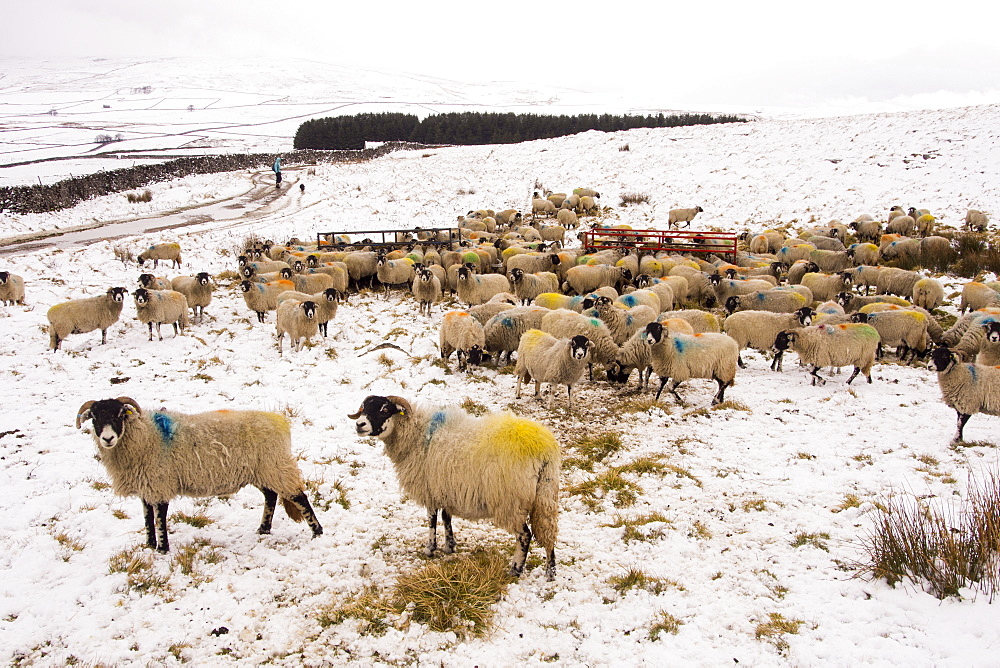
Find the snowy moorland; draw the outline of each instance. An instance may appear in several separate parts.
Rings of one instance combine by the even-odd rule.
[[[855,576],[878,505],[894,494],[915,495],[943,505],[963,498],[969,479],[997,471],[998,417],[973,416],[964,434],[973,447],[951,448],[955,415],[942,403],[934,372],[889,361],[875,366],[872,384],[845,385],[846,373],[817,388],[791,359],[775,374],[762,354],[750,352],[723,409],[711,410],[712,381],[685,382],[682,406],[668,396],[652,407],[649,395],[584,380],[575,392],[573,411],[527,396],[515,401],[513,375],[488,366],[466,374],[438,361],[438,327],[449,300],[424,317],[409,294],[361,292],[342,305],[329,333],[299,353],[276,350],[273,312],[264,326],[248,311],[233,279],[235,252],[251,234],[280,241],[325,232],[441,226],[472,208],[524,208],[538,184],[558,192],[589,185],[602,192],[603,221],[663,230],[671,207],[701,205],[695,228],[752,229],[884,215],[893,204],[929,208],[944,226],[958,226],[968,208],[1000,212],[999,106],[958,109],[580,135],[517,145],[443,148],[396,152],[372,162],[289,170],[285,194],[246,205],[247,215],[85,245],[53,245],[0,257],[0,267],[25,277],[27,305],[0,307],[0,401],[0,503],[4,509],[0,540],[0,661],[15,664],[279,664],[605,665],[690,664],[982,665],[995,662],[1000,611],[975,589],[941,601],[907,580],[894,587]],[[434,631],[401,615],[376,632],[351,615],[331,621],[331,612],[424,567],[425,512],[404,498],[380,442],[358,437],[348,416],[368,394],[398,394],[420,403],[514,411],[545,423],[557,435],[567,459],[581,457],[583,439],[614,433],[623,446],[591,467],[564,466],[556,579],[546,583],[537,546],[526,571],[495,604],[492,630],[481,638]],[[171,555],[147,551],[139,499],[114,497],[90,436],[74,428],[76,410],[87,400],[126,395],[148,410],[165,406],[185,413],[230,407],[281,411],[292,420],[293,445],[325,534],[316,539],[278,510],[272,535],[256,536],[262,495],[250,488],[226,498],[178,499],[171,504]],[[207,270],[219,284],[206,318],[185,336],[149,342],[130,299],[103,347],[98,332],[68,337],[59,353],[48,351],[46,309],[57,302],[135,285],[140,269],[115,260],[114,246],[140,249],[159,240],[182,244],[185,275]],[[119,220],[235,195],[253,188],[252,174],[225,174],[153,186],[151,203],[131,204],[117,194],[56,214],[5,218],[5,230],[37,231],[94,220]],[[487,524],[455,519],[459,553],[512,548],[513,538]],[[628,492],[595,490],[584,483],[617,470]],[[956,314],[961,280],[945,277],[949,298],[943,310]],[[650,204],[620,207],[626,193],[648,194]],[[654,630],[666,619],[677,620],[676,632]]]

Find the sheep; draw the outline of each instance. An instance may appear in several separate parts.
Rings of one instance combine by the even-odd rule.
[[[721,332],[721,328],[719,319],[715,314],[700,310],[694,309],[683,309],[679,310],[661,312],[657,317],[657,321],[662,323],[675,318],[684,320],[692,326],[694,333],[717,333]]]
[[[669,269],[668,276],[681,276],[687,281],[687,300],[710,309],[716,302],[716,293],[708,275],[704,272],[685,265],[679,265]]]
[[[23,304],[25,295],[24,285],[24,281],[21,276],[5,271],[0,272],[0,303],[6,305]]]
[[[600,212],[600,206],[594,197],[582,195],[579,201],[579,206],[584,215],[592,215]]]
[[[995,308],[988,308],[977,311],[967,313],[959,317],[951,327],[942,335],[941,340],[937,342],[945,346],[954,348],[956,344],[960,341],[971,327],[978,326],[986,322],[1000,320],[1000,307]]]
[[[147,260],[154,260],[154,268],[157,268],[159,260],[170,260],[173,268],[180,268],[182,263],[180,251],[181,251],[180,245],[176,243],[159,243],[161,244],[152,245],[140,254],[137,259],[139,265],[144,265]]]
[[[579,220],[576,213],[570,209],[559,208],[557,215],[557,221],[560,226],[567,229],[576,229],[579,225]]]
[[[763,234],[758,234],[750,238],[748,242],[748,249],[751,253],[759,255],[770,252],[770,246],[768,237]]]
[[[378,256],[374,251],[354,251],[345,256],[343,261],[347,267],[349,278],[353,283],[356,290],[360,291],[361,280],[368,279],[369,287],[376,275]]]
[[[265,323],[265,312],[277,310],[278,305],[278,298],[282,292],[295,290],[295,285],[291,281],[281,280],[264,283],[256,283],[245,280],[239,284],[245,303],[250,310],[255,312],[260,323]]]
[[[775,254],[777,260],[789,265],[793,265],[796,261],[808,259],[816,247],[811,244],[803,242],[784,246]]]
[[[292,343],[293,352],[300,352],[305,342],[318,333],[318,326],[316,314],[317,308],[315,302],[311,300],[303,301],[296,299],[285,299],[279,303],[276,312],[276,333],[279,353],[281,353],[284,334],[288,333]]]
[[[926,213],[918,216],[915,220],[915,230],[918,235],[922,237],[927,237],[933,232],[936,219],[933,215]]]
[[[105,294],[94,297],[72,300],[55,305],[48,309],[47,314],[49,325],[50,346],[53,351],[59,350],[62,342],[69,334],[78,334],[100,329],[102,334],[101,346],[106,344],[106,331],[119,319],[127,292],[125,287],[114,287],[108,289]]]
[[[139,496],[143,505],[148,546],[162,553],[168,553],[167,513],[169,502],[179,496],[201,497],[233,494],[246,485],[254,485],[264,493],[265,506],[258,534],[269,534],[276,502],[279,496],[289,517],[297,522],[305,518],[315,537],[322,534],[322,528],[306,496],[300,471],[291,450],[290,425],[285,417],[276,413],[226,410],[189,414],[167,411],[144,412],[136,401],[127,396],[87,402],[79,408],[76,418],[77,430],[86,421],[91,421],[99,458],[111,477],[114,491],[119,496]]]
[[[1000,293],[981,282],[972,281],[967,283],[963,286],[960,304],[960,313],[964,314],[967,310],[972,311],[976,311],[984,308],[1000,306]]]
[[[563,202],[560,208],[563,209],[571,210],[578,214],[582,213],[582,209],[580,205],[581,200],[581,196],[576,194],[569,194]]]
[[[192,315],[198,319],[199,323],[203,322],[204,308],[210,304],[214,287],[207,272],[200,272],[194,276],[180,276],[173,278],[170,282],[170,289],[179,292],[185,296],[188,306],[192,311]]]
[[[309,294],[296,291],[286,291],[278,294],[278,304],[290,299],[302,302],[310,301],[314,303],[316,308],[315,318],[318,329],[323,337],[328,337],[328,322],[335,317],[339,306],[340,294],[335,288],[328,288],[320,292],[313,294]]]
[[[489,355],[484,352],[485,344],[485,332],[483,326],[466,311],[451,311],[444,314],[439,332],[440,354],[442,359],[448,360],[452,352],[456,352],[460,370],[467,370],[468,363],[478,366],[489,359]]]
[[[845,270],[852,266],[850,255],[848,254],[847,250],[826,250],[817,247],[817,249],[811,253],[809,259],[817,265],[820,271],[827,273],[833,273]]]
[[[796,330],[784,330],[776,336],[774,344],[777,359],[783,356],[784,351],[790,349],[798,353],[800,362],[811,365],[812,385],[825,385],[826,381],[818,372],[820,368],[828,366],[839,367],[853,365],[855,369],[847,382],[848,386],[859,373],[864,373],[868,383],[872,383],[870,371],[875,361],[876,351],[880,341],[878,332],[868,324],[851,323],[831,325],[824,324],[811,326]],[[776,364],[780,369],[780,361]]]
[[[913,350],[913,359],[924,356],[927,348],[927,317],[923,312],[906,309],[895,309],[870,312],[859,312],[851,316],[852,322],[867,324],[875,328],[879,335],[880,341],[876,351],[876,359],[881,358],[883,345],[897,347],[896,353],[899,360],[904,361],[909,351]]]
[[[857,238],[862,241],[877,241],[883,232],[882,223],[871,219],[867,215],[868,220],[861,220],[862,216],[848,226],[855,230]]]
[[[391,286],[401,284],[405,284],[409,285],[412,281],[414,276],[413,261],[408,258],[390,259],[387,256],[383,255],[378,258],[376,265],[376,276],[385,289],[385,297],[388,298]],[[322,287],[332,287],[332,279],[329,284]]]
[[[844,291],[837,294],[834,299],[838,303],[848,312],[853,312],[858,311],[865,306],[874,303],[886,303],[905,307],[909,307],[910,303],[903,299],[897,297],[886,295],[863,296]]]
[[[582,335],[588,338],[592,345],[590,364],[610,365],[614,360],[619,348],[606,325],[599,319],[563,309],[547,312],[543,317],[539,329],[561,339],[570,339],[578,335]],[[591,370],[590,378],[594,379]]]
[[[411,288],[412,293],[419,303],[419,311],[421,315],[425,314],[430,317],[433,303],[439,300],[442,295],[441,286],[441,282],[437,276],[428,268],[421,268],[414,279]]]
[[[852,280],[852,276],[851,272],[845,271],[829,275],[820,273],[808,273],[803,276],[802,280],[802,284],[810,289],[816,301],[826,301],[831,299],[838,293],[851,286]]]
[[[737,342],[740,353],[736,361],[740,368],[747,368],[741,356],[742,349],[749,347],[762,351],[772,350],[775,340],[779,332],[809,326],[817,312],[808,307],[803,307],[792,313],[778,313],[766,311],[741,311],[726,318],[723,331]],[[776,356],[771,366],[772,370],[781,371],[781,358]]]
[[[598,297],[594,303],[593,310],[588,310],[584,315],[596,315],[607,327],[616,345],[622,345],[631,335],[629,328],[627,310],[615,305],[613,301],[606,297]]]
[[[516,298],[508,300],[507,299],[496,301],[491,298],[491,301],[467,309],[470,315],[485,327],[486,323],[491,319],[498,314],[516,307],[517,303]]]
[[[531,201],[532,207],[532,212],[533,216],[544,215],[548,217],[556,214],[556,207],[552,201],[546,199],[536,198]]]
[[[963,433],[964,427],[973,414],[982,413],[989,415],[1000,415],[1000,367],[994,367],[973,363],[963,362],[959,356],[946,347],[933,349],[928,368],[937,372],[939,385],[945,404],[957,411],[957,432],[951,443],[958,443],[964,440]]]
[[[520,299],[522,305],[528,304],[540,294],[548,292],[557,292],[559,287],[559,280],[557,274],[550,272],[526,273],[521,269],[515,267],[508,272],[510,282],[513,286],[515,296]]]
[[[880,252],[881,258],[886,261],[897,260],[905,265],[912,265],[919,262],[921,254],[921,240],[914,238],[902,238],[886,245]]]
[[[520,212],[515,209],[508,209],[496,213],[495,218],[498,224],[506,226],[511,225],[517,225],[520,223],[522,216]]]
[[[977,364],[989,366],[1000,366],[1000,322],[985,322],[980,326],[984,331],[984,340],[976,359]]]
[[[530,329],[522,335],[518,346],[514,374],[517,378],[515,394],[515,398],[521,398],[521,384],[534,380],[535,384],[535,396],[539,396],[541,383],[549,382],[549,398],[547,406],[551,410],[557,385],[567,385],[567,408],[572,410],[572,385],[580,379],[589,361],[593,345],[586,336],[578,335],[571,338],[557,338],[538,329]]]
[[[886,233],[899,234],[905,236],[909,236],[913,234],[915,227],[915,221],[913,217],[904,214],[896,216],[890,219],[886,226]]]
[[[623,284],[630,282],[632,278],[631,272],[627,268],[598,264],[596,265],[578,265],[567,270],[566,275],[567,282],[575,293],[579,295],[584,295],[604,286],[611,286],[617,289]]]
[[[591,197],[597,199],[601,197],[600,193],[593,189],[584,187],[583,187],[573,189],[572,193],[580,197]]]
[[[500,365],[505,354],[507,363],[511,362],[513,354],[518,348],[522,334],[531,329],[540,329],[542,319],[550,310],[537,306],[530,305],[511,308],[498,313],[488,320],[484,326],[485,348],[488,352],[497,354],[497,363]]]
[[[650,348],[652,367],[661,381],[654,400],[658,400],[668,380],[674,380],[670,390],[679,402],[684,403],[676,391],[680,383],[691,378],[710,378],[717,382],[719,389],[712,401],[713,406],[724,401],[725,389],[733,384],[735,378],[739,351],[736,341],[727,335],[719,333],[703,333],[690,335],[665,329],[661,322],[647,324],[646,331],[646,343]]]
[[[566,199],[567,195],[566,193],[546,193],[545,198],[552,202],[557,209],[561,206],[563,201]]]
[[[682,208],[670,210],[668,214],[668,229],[677,229],[679,223],[683,222],[686,223],[685,227],[690,227],[691,223],[696,215],[704,210],[700,205],[693,208]]]
[[[890,294],[905,298],[912,297],[914,285],[923,277],[915,272],[893,267],[882,267],[879,272],[876,290],[877,294]]]
[[[687,286],[687,282],[685,278],[680,276],[670,277],[663,279],[651,279],[648,277],[642,281],[638,280],[645,275],[641,275],[636,280],[637,288],[650,291],[658,297],[660,306],[658,311],[669,310],[683,303],[679,291],[673,286],[678,285],[680,281],[684,284],[678,288],[683,290],[683,295],[686,299]]]
[[[167,290],[172,289],[171,280],[163,277],[157,277],[152,274],[144,273],[138,277],[138,282],[141,287],[152,290]]]
[[[942,303],[944,299],[944,289],[941,283],[936,279],[927,277],[919,280],[914,284],[912,295],[912,303],[925,309],[929,310],[933,310],[939,307]]]
[[[795,261],[789,268],[787,272],[787,281],[789,285],[801,284],[802,278],[806,273],[818,273],[820,270],[817,264],[807,259]]]
[[[432,557],[437,548],[437,514],[440,509],[445,531],[444,552],[452,553],[456,546],[451,521],[452,515],[468,519],[491,519],[495,526],[516,536],[516,547],[509,569],[514,577],[522,573],[532,537],[546,550],[545,576],[550,582],[555,576],[556,566],[554,549],[558,528],[558,494],[561,460],[560,448],[551,432],[539,423],[506,413],[474,417],[460,409],[414,406],[401,397],[369,395],[350,419],[355,420],[357,435],[376,437],[383,441],[386,453],[394,465],[400,485],[406,497],[427,508],[430,532],[424,554]]]
[[[856,243],[848,247],[845,251],[855,267],[863,265],[877,265],[879,258],[879,249],[875,244],[869,243]]]
[[[771,290],[753,292],[745,295],[733,295],[726,300],[724,306],[728,314],[745,311],[765,311],[777,313],[792,313],[808,305],[813,301],[796,291],[775,289]]]
[[[988,225],[988,216],[984,213],[978,210],[973,209],[969,209],[965,217],[964,222],[963,229],[972,232],[986,232]]]
[[[532,301],[532,305],[540,306],[549,310],[566,309],[582,313],[585,296],[578,295],[574,296],[565,295],[555,292],[550,293],[543,293],[539,295]]]
[[[162,341],[161,327],[162,323],[169,323],[173,325],[175,337],[188,326],[188,318],[187,313],[188,305],[186,299],[182,293],[171,290],[156,291],[139,288],[133,293],[138,320],[148,325],[149,329],[149,340],[152,341],[153,324],[156,324],[158,339]]]
[[[837,238],[827,236],[825,235],[816,235],[810,236],[805,240],[808,245],[812,245],[818,250],[832,251],[837,252],[843,252],[845,247],[841,240]]]
[[[506,276],[496,274],[476,275],[469,266],[465,265],[459,268],[457,276],[457,291],[459,300],[473,306],[487,302],[494,295],[501,292],[510,292],[511,286]]]
[[[731,296],[738,296],[760,291],[766,291],[771,289],[775,286],[771,282],[761,279],[737,280],[722,279],[719,274],[712,274],[708,278],[714,285],[718,303],[724,304]]]

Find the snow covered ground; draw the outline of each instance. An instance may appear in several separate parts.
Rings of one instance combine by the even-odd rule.
[[[955,109],[582,135],[509,146],[460,147],[398,152],[369,163],[319,166],[283,195],[243,220],[219,220],[140,237],[31,251],[0,259],[0,267],[25,277],[27,306],[0,307],[0,507],[0,661],[22,665],[191,663],[527,665],[691,664],[986,665],[996,662],[998,609],[974,591],[941,602],[909,582],[893,587],[852,577],[877,503],[896,491],[947,501],[962,497],[969,476],[998,470],[995,447],[949,448],[955,414],[941,402],[935,375],[924,368],[878,364],[872,385],[845,386],[846,374],[815,388],[790,359],[781,375],[771,372],[763,355],[752,353],[727,396],[737,407],[709,410],[715,383],[693,380],[680,389],[686,403],[637,410],[637,393],[582,382],[571,411],[528,397],[514,400],[514,377],[486,367],[468,375],[435,364],[441,308],[423,318],[410,296],[353,295],[330,326],[331,336],[296,354],[276,351],[272,313],[263,326],[247,310],[233,281],[222,277],[207,319],[187,336],[150,342],[130,300],[103,347],[97,333],[70,336],[58,354],[47,351],[46,309],[62,301],[135,284],[139,269],[114,261],[113,245],[176,241],[184,248],[184,273],[234,271],[235,251],[246,236],[312,238],[317,232],[443,226],[471,208],[525,208],[537,183],[558,192],[586,185],[600,190],[610,221],[663,229],[669,208],[702,205],[696,226],[737,230],[883,215],[894,204],[929,208],[944,225],[958,225],[968,207],[1000,212],[999,105]],[[391,465],[374,440],[358,438],[348,417],[367,394],[399,394],[420,402],[455,405],[467,399],[493,410],[513,409],[549,425],[570,457],[582,436],[614,432],[626,446],[590,472],[569,466],[563,474],[564,489],[645,457],[669,466],[669,472],[624,474],[639,488],[633,505],[611,492],[589,504],[581,494],[562,493],[557,578],[549,584],[537,566],[529,569],[496,607],[496,629],[483,639],[465,640],[412,623],[374,636],[351,620],[323,628],[318,620],[326,608],[423,566],[424,511],[401,496]],[[144,543],[140,502],[113,496],[89,435],[73,428],[74,415],[83,401],[125,395],[149,410],[163,406],[186,412],[235,407],[281,411],[292,419],[293,443],[326,534],[316,540],[278,511],[272,536],[255,535],[262,498],[250,488],[225,499],[177,499],[170,512],[209,518],[207,527],[171,519],[171,556],[150,555],[152,566],[131,581],[121,565],[125,552]],[[248,175],[222,174],[154,186],[152,203],[133,206],[116,194],[59,213],[10,218],[14,230],[35,231],[99,220],[116,220],[245,191]],[[512,538],[486,524],[455,520],[459,551],[514,543]],[[801,623],[782,650],[756,631],[775,614]],[[977,415],[966,428],[967,440],[997,443],[998,418]],[[634,569],[660,581],[660,588],[616,590],[612,580]],[[629,537],[618,521],[656,513],[665,519],[637,527],[645,539]],[[677,633],[648,637],[663,612],[682,621]],[[623,209],[619,196],[646,192],[652,203]],[[960,281],[950,280],[948,311],[955,312]],[[198,553],[191,569],[178,559],[186,549]],[[403,348],[368,352],[385,341]]]

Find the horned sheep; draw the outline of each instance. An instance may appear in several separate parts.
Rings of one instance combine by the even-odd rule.
[[[798,353],[800,362],[811,365],[812,385],[825,385],[826,381],[818,372],[820,368],[828,366],[839,367],[852,365],[854,370],[847,383],[851,383],[859,373],[863,373],[870,385],[872,381],[870,371],[875,362],[876,352],[880,341],[878,332],[870,325],[857,323],[831,325],[815,325],[796,330],[786,330],[779,333],[775,339],[776,358],[782,356],[785,350],[790,349]]]
[[[59,350],[62,342],[69,334],[84,333],[100,329],[102,334],[101,345],[106,344],[107,330],[119,319],[127,290],[123,287],[108,288],[105,294],[94,297],[72,300],[55,305],[48,309],[47,314],[49,325],[50,346],[53,351]]]
[[[376,437],[383,441],[386,453],[394,465],[400,485],[407,497],[426,508],[429,521],[429,535],[425,553],[431,557],[437,549],[437,517],[439,509],[445,530],[445,552],[451,553],[456,548],[451,521],[452,515],[468,519],[491,519],[496,526],[514,535],[518,541],[509,567],[512,575],[521,575],[533,536],[546,551],[545,577],[551,581],[555,575],[555,544],[558,528],[558,497],[561,457],[559,446],[551,432],[539,423],[505,413],[474,417],[460,409],[414,406],[400,396],[372,396],[365,398],[357,412],[348,416],[355,421],[358,435]]]
[[[151,290],[166,290],[173,289],[172,287],[171,280],[163,277],[157,277],[152,274],[144,273],[138,277],[138,281],[141,287]]]
[[[937,372],[939,385],[944,403],[957,412],[957,431],[952,443],[964,441],[963,430],[970,417],[974,414],[1000,415],[1000,368],[962,361],[959,356],[946,347],[941,347],[933,350],[928,368]]]
[[[322,534],[322,528],[306,496],[300,471],[291,451],[290,425],[284,416],[274,413],[251,411],[218,411],[194,414],[186,414],[169,411],[144,412],[135,400],[127,397],[85,402],[77,412],[76,427],[89,420],[93,428],[92,435],[98,447],[98,456],[110,475],[115,493],[121,496],[139,496],[143,505],[148,546],[164,553],[168,552],[167,514],[169,502],[179,496],[203,497],[232,494],[247,485],[257,486],[265,495],[265,507],[257,534],[270,534],[275,503],[280,496],[288,516],[296,522],[305,518],[315,537]]]
[[[593,345],[586,336],[578,335],[568,338],[558,338],[535,328],[522,334],[518,347],[514,374],[517,379],[516,383],[515,398],[520,398],[522,382],[526,383],[533,380],[535,384],[535,396],[539,395],[540,387],[543,382],[549,383],[549,393],[548,408],[552,407],[557,385],[567,385],[567,408],[572,409],[572,386],[581,378],[588,363]]]
[[[666,329],[660,321],[646,325],[646,343],[650,347],[652,366],[661,382],[654,399],[658,400],[668,380],[674,381],[670,390],[681,404],[683,402],[676,391],[680,383],[691,378],[707,378],[715,380],[719,389],[712,401],[713,406],[723,401],[726,388],[732,385],[735,379],[739,349],[735,340],[725,334],[707,333],[688,335]]]

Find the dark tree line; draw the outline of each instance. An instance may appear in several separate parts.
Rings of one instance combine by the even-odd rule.
[[[425,144],[481,144],[512,143],[563,136],[591,130],[610,132],[638,128],[657,128],[720,123],[743,122],[747,119],[731,115],[691,114],[635,116],[606,114],[575,116],[502,113],[455,112],[428,116],[422,122],[414,115],[398,113],[361,114],[308,120],[299,127],[294,139],[295,149],[364,149],[365,142],[404,141]]]

